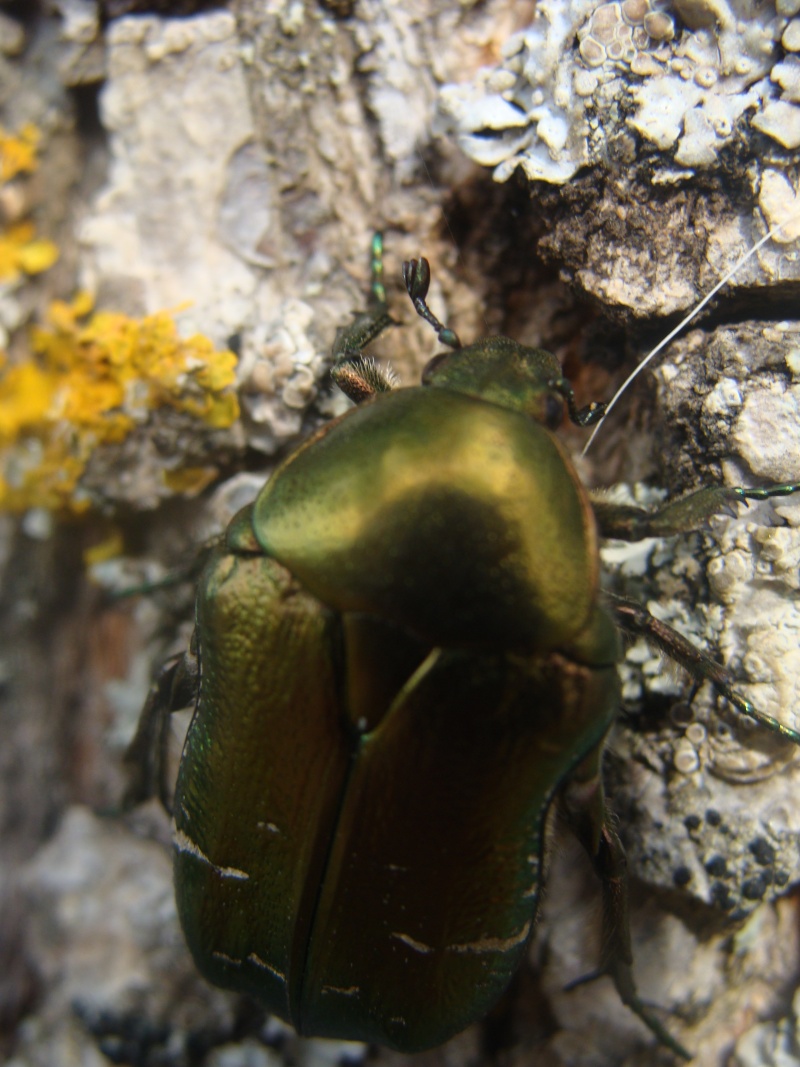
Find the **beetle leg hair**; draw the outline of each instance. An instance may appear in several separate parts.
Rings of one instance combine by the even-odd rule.
[[[773,485],[759,489],[748,489],[737,487],[709,486],[692,492],[653,511],[632,506],[612,504],[593,498],[592,503],[602,536],[632,541],[650,537],[664,537],[699,529],[714,514],[736,515],[734,505],[741,502],[747,506],[748,499],[761,500],[791,495],[800,491],[800,482]]]
[[[706,655],[677,631],[651,614],[640,604],[614,594],[606,593],[607,598],[620,628],[631,635],[642,636],[685,669],[697,682],[708,681],[732,704],[740,711],[771,731],[796,744],[800,744],[800,733],[784,725],[776,719],[757,709],[741,694],[734,688],[734,679],[725,668]]]
[[[380,368],[373,359],[364,356],[363,350],[395,321],[389,315],[383,278],[383,243],[381,234],[375,233],[371,246],[371,265],[372,277],[369,302],[367,310],[356,315],[352,324],[348,327],[338,329],[333,348],[333,365],[330,373],[334,381],[345,394],[357,404],[379,393],[391,391],[397,382],[391,371]]]
[[[602,957],[599,969],[568,984],[567,989],[572,989],[604,976],[610,977],[623,1003],[635,1013],[662,1044],[683,1059],[689,1060],[693,1058],[652,1013],[637,992],[632,970],[633,959],[630,939],[629,886],[627,860],[623,846],[611,823],[604,799],[600,766],[603,746],[599,746],[578,767],[561,792],[561,807],[574,833],[587,852],[602,886]]]
[[[172,812],[172,790],[167,778],[167,756],[169,737],[169,715],[195,703],[199,687],[199,667],[196,654],[191,650],[172,658],[163,665],[150,689],[136,732],[125,753],[124,761],[128,775],[128,784],[122,804],[126,810],[157,795],[168,814]]]

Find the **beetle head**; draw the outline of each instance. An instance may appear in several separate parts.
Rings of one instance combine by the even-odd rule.
[[[563,386],[569,387],[562,377],[561,368],[555,356],[545,350],[529,348],[503,336],[493,336],[469,346],[433,356],[423,372],[421,384],[440,387],[472,396],[524,414],[551,430],[557,428],[562,421],[565,395]]]

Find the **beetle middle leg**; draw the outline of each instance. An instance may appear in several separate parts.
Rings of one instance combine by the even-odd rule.
[[[603,976],[610,976],[621,999],[645,1024],[661,1043],[683,1059],[689,1060],[693,1057],[669,1032],[650,1010],[638,994],[632,972],[633,959],[630,939],[629,886],[626,855],[621,842],[610,821],[604,798],[601,769],[602,749],[599,748],[583,760],[561,792],[561,807],[574,833],[588,854],[602,887],[602,958],[597,970],[571,983],[569,989]]]
[[[707,486],[671,501],[654,510],[625,505],[617,505],[593,498],[592,505],[603,537],[625,540],[639,540],[649,537],[666,537],[698,529],[712,516],[718,514],[735,515],[734,505],[741,502],[747,506],[748,500],[765,500],[800,493],[800,482],[773,485],[762,488],[750,489],[739,487]]]

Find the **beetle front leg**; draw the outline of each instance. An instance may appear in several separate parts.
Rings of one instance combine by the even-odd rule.
[[[408,294],[418,315],[435,329],[439,342],[454,349],[463,347],[457,335],[453,330],[441,323],[431,311],[427,304],[427,296],[431,280],[430,265],[426,258],[422,257],[418,260],[414,259],[403,262],[403,276]]]
[[[195,704],[199,686],[199,663],[193,647],[189,651],[174,657],[162,666],[150,690],[140,718],[136,732],[125,753],[124,764],[128,773],[128,784],[123,801],[123,808],[128,809],[157,795],[168,814],[172,812],[172,791],[167,779],[167,753],[169,737],[169,714]]]
[[[693,1059],[691,1054],[678,1042],[652,1013],[637,992],[632,970],[633,959],[630,938],[629,885],[626,854],[618,835],[611,825],[604,799],[600,769],[601,745],[585,760],[562,790],[561,806],[574,833],[585,849],[600,880],[602,891],[602,954],[600,965],[597,970],[570,983],[567,988],[571,989],[603,976],[610,977],[623,1003],[633,1011],[651,1031],[661,1044],[685,1060]]]
[[[355,403],[360,403],[378,393],[391,391],[395,383],[392,373],[382,369],[371,358],[364,356],[363,351],[384,330],[394,323],[389,314],[383,282],[383,243],[381,234],[375,234],[372,241],[371,252],[372,277],[369,302],[367,310],[357,315],[351,326],[338,330],[333,349],[334,362],[331,371],[331,377],[341,390]]]
[[[692,492],[653,511],[633,506],[611,504],[593,498],[592,503],[602,537],[632,541],[653,537],[666,537],[698,529],[712,516],[718,514],[735,515],[734,504],[741,503],[747,504],[748,500],[763,500],[800,493],[800,482],[773,485],[759,489],[747,489],[740,487],[708,486]]]

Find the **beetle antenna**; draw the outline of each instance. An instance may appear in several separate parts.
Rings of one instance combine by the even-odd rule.
[[[747,251],[709,292],[673,330],[652,350],[640,362],[621,385],[607,404],[602,419],[598,422],[583,449],[581,455],[586,455],[607,417],[623,394],[642,371],[702,310],[713,298],[760,249],[780,232],[800,217],[800,212],[795,212],[779,224],[772,228],[752,247]]]

